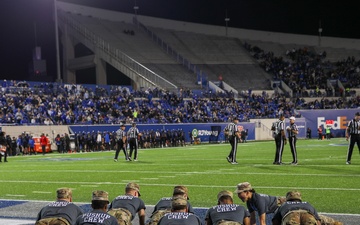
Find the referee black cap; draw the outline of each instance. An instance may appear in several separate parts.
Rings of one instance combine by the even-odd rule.
[[[360,112],[356,112],[355,115],[356,116],[360,116]]]

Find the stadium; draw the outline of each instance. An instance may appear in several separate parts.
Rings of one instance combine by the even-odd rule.
[[[359,110],[360,40],[355,39],[315,36],[242,29],[158,18],[114,11],[60,1],[56,1],[57,23],[61,47],[62,73],[55,82],[40,79],[24,81],[3,80],[1,92],[1,129],[7,136],[8,163],[2,162],[0,205],[0,224],[34,224],[38,212],[46,203],[55,200],[55,190],[60,187],[73,188],[75,202],[85,211],[90,211],[91,192],[95,190],[107,190],[111,199],[122,193],[127,182],[140,183],[142,197],[147,207],[147,219],[159,198],[170,196],[174,185],[186,185],[190,191],[190,201],[203,221],[207,209],[216,204],[216,194],[223,189],[234,191],[238,183],[248,181],[261,193],[283,197],[288,190],[298,190],[319,212],[350,225],[359,223],[357,196],[359,192],[359,156],[355,144],[352,165],[345,165],[348,143],[345,139],[347,125]],[[297,166],[288,165],[291,160],[288,144],[284,151],[284,166],[272,165],[275,147],[272,125],[281,115],[285,115],[285,126],[289,125],[289,118],[294,117],[299,130],[297,143],[299,162]],[[119,161],[113,162],[116,147],[115,134],[122,123],[127,131],[134,122],[142,134],[138,161],[127,162],[120,156]],[[230,145],[224,130],[234,118],[239,119],[238,132],[247,131],[247,135],[238,145],[238,165],[231,165],[226,160]],[[50,143],[50,150],[43,156],[39,146],[33,155],[23,143],[45,133]],[[86,77],[88,84],[79,83],[78,79]],[[235,197],[236,204],[247,205]],[[325,132],[326,127],[330,130],[329,137]],[[320,126],[324,133],[317,133]]]

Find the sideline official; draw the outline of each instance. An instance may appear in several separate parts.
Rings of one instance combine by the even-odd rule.
[[[348,147],[346,164],[351,164],[351,159],[355,143],[357,144],[359,152],[360,154],[360,121],[359,123],[360,116],[360,112],[356,112],[358,113],[355,113],[355,118],[350,121],[349,120],[348,126],[346,130],[346,140],[349,141],[349,145]]]
[[[273,164],[280,165],[282,164],[282,157],[284,146],[286,143],[285,126],[284,119],[285,119],[284,115],[280,115],[279,119],[278,119],[274,125],[274,128],[273,128],[276,146],[276,151],[275,158]]]
[[[130,157],[128,155],[126,147],[127,142],[127,138],[125,129],[125,125],[123,123],[120,127],[120,129],[116,131],[117,148],[116,151],[115,155],[114,160],[116,163],[118,160],[118,156],[120,151],[123,150],[125,156],[125,160],[127,161],[131,161]]]
[[[142,135],[141,134],[136,126],[136,123],[132,123],[132,127],[130,128],[129,129],[127,133],[129,139],[129,143],[130,151],[129,159],[131,159],[133,151],[134,153],[134,161],[137,161],[138,159],[138,137]]]
[[[238,127],[237,125],[239,121],[237,117],[233,118],[233,122],[229,123],[225,129],[226,134],[227,133],[230,145],[231,145],[231,150],[227,158],[227,161],[232,164],[238,164],[237,160],[236,162],[237,147],[238,141],[241,139],[239,130],[238,132]]]
[[[298,129],[297,125],[295,123],[295,117],[290,117],[290,124],[287,128],[288,138],[291,151],[293,159],[292,163],[290,164],[295,165],[297,165],[298,162],[297,157],[296,143],[297,139]]]

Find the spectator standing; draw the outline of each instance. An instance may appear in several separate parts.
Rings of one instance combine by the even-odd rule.
[[[139,225],[145,225],[145,210],[146,208],[144,202],[140,198],[140,186],[136,183],[131,182],[126,185],[125,190],[125,194],[117,196],[110,204],[108,213],[116,217],[120,225],[121,223],[131,224],[131,222],[135,217],[137,212],[139,220]]]
[[[47,137],[46,137],[44,133],[43,132],[40,138],[40,143],[42,151],[42,154],[45,155],[46,151],[46,147],[48,143]]]
[[[297,141],[298,128],[296,124],[295,123],[295,117],[290,117],[290,124],[287,128],[288,138],[291,151],[293,159],[292,163],[290,164],[295,165],[297,165],[298,162],[297,157],[296,143]]]
[[[123,150],[125,156],[125,160],[127,161],[131,161],[130,157],[128,155],[126,147],[127,143],[127,137],[125,129],[125,125],[123,124],[121,124],[120,129],[117,130],[116,133],[117,147],[115,155],[114,160],[116,163],[118,160],[118,156],[120,151]]]
[[[34,154],[35,155],[36,155],[35,146],[35,142],[32,136],[30,136],[29,139],[28,143],[29,147],[30,155]]]
[[[250,213],[243,206],[234,204],[233,201],[233,193],[229,191],[226,190],[219,192],[217,196],[218,204],[214,206],[207,210],[205,217],[206,225],[217,225],[228,224],[225,222],[229,222],[234,225],[250,225]]]
[[[55,145],[56,143],[58,153],[62,153],[61,146],[61,141],[60,134],[56,134],[58,135],[55,137]]]
[[[5,132],[0,132],[0,162],[2,162],[2,158],[4,155],[4,162],[8,162],[7,160],[8,152],[7,150],[8,146],[5,135]]]
[[[195,215],[196,214],[190,213],[188,211],[187,205],[187,201],[186,199],[181,197],[177,197],[177,198],[172,199],[171,208],[171,212],[164,215],[160,220],[158,224],[159,225],[173,225],[177,224],[194,225],[202,225],[200,218]]]
[[[331,126],[329,125],[327,125],[325,129],[326,137],[327,140],[330,140],[331,138]]]
[[[278,207],[285,201],[285,197],[279,197],[256,193],[249,182],[238,183],[236,191],[235,192],[242,201],[246,203],[248,209],[250,214],[250,224],[252,225],[256,224],[256,212],[258,213],[259,221],[259,225],[263,225],[270,224],[273,214]]]
[[[286,143],[285,125],[284,120],[285,118],[283,114],[281,114],[275,124],[275,128],[272,128],[274,131],[276,147],[276,151],[275,158],[273,164],[280,165],[282,164],[282,157],[284,146]]]
[[[132,156],[132,155],[134,151],[134,161],[137,161],[138,159],[138,137],[142,135],[141,134],[136,126],[136,123],[132,123],[132,127],[130,128],[129,129],[127,133],[129,140],[130,153],[129,157],[131,160]]]
[[[102,145],[102,136],[100,131],[98,131],[97,134],[96,138],[97,148],[96,146],[97,151],[101,151]]]
[[[107,192],[101,190],[97,190],[92,193],[92,199],[91,206],[93,210],[90,212],[82,215],[77,218],[75,225],[89,225],[87,224],[96,225],[118,225],[117,219],[106,212],[109,203],[108,194]]]
[[[231,146],[231,149],[229,154],[226,159],[227,159],[228,162],[232,164],[238,164],[237,160],[236,162],[237,147],[238,141],[241,140],[240,133],[237,125],[239,121],[237,117],[233,118],[233,122],[229,123],[226,127],[225,129],[228,135],[229,142]]]
[[[317,130],[318,134],[318,140],[322,140],[323,136],[322,131],[323,133],[322,126],[319,126]]]
[[[308,128],[307,129],[306,135],[308,139],[311,139],[311,134],[312,132],[310,127]]]
[[[76,205],[72,203],[72,190],[69,188],[60,188],[56,190],[57,196],[57,200],[49,204],[41,209],[37,216],[37,221],[35,225],[45,225],[50,224],[67,225],[71,225],[75,224],[77,217],[83,215],[83,210]]]
[[[360,121],[359,123],[360,117],[360,112],[356,112],[358,113],[355,113],[355,118],[349,121],[348,126],[346,130],[346,140],[349,141],[349,145],[348,147],[346,164],[351,164],[351,159],[353,151],[353,149],[355,145],[355,143],[357,144],[359,152],[360,154]]]

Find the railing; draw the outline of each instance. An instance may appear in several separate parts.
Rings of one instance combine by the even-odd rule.
[[[171,57],[181,64],[186,68],[198,76],[197,77],[198,84],[200,84],[202,88],[206,87],[207,89],[208,85],[208,75],[204,72],[201,69],[201,68],[191,63],[191,62],[181,55],[158,36],[153,32],[145,26],[145,25],[138,21],[136,17],[134,17],[133,21],[135,25],[142,28],[150,37],[153,41],[157,44]]]
[[[66,24],[75,31],[77,36],[83,38],[93,45],[105,54],[109,56],[116,61],[126,66],[134,71],[145,80],[154,85],[161,88],[167,87],[171,89],[178,89],[178,87],[169,81],[160,76],[154,72],[150,70],[135,60],[120,50],[111,46],[109,42],[106,41],[88,29],[84,26],[67,16],[65,12],[60,11],[58,14],[59,19]]]

